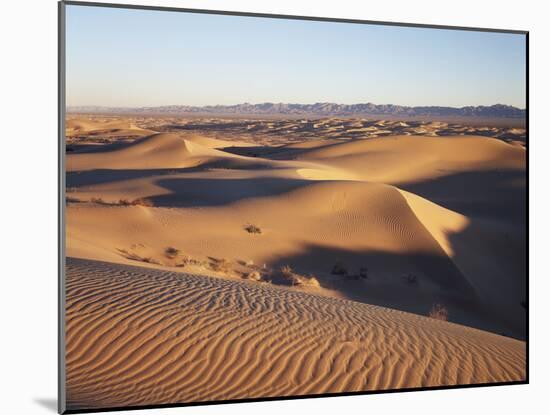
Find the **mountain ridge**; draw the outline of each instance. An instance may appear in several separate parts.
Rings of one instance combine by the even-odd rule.
[[[247,115],[312,115],[335,116],[368,115],[437,116],[485,117],[508,118],[524,118],[527,110],[508,105],[498,104],[487,106],[469,106],[459,107],[437,106],[405,106],[390,104],[361,103],[357,104],[341,104],[326,102],[322,103],[306,104],[272,103],[266,102],[257,104],[246,103],[233,105],[216,105],[200,106],[178,105],[135,107],[80,106],[71,106],[67,108],[67,112],[74,113],[121,113],[171,114],[169,115],[200,113]]]

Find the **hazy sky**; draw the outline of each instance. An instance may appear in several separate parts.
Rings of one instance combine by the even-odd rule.
[[[300,103],[331,102],[350,104],[368,102],[379,104],[464,106],[503,103],[525,108],[525,35],[395,27],[385,26],[196,14],[175,12],[134,10],[68,5],[67,10],[67,105],[140,106],[175,105],[204,105],[271,102]]]

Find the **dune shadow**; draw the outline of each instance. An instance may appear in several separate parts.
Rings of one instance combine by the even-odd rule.
[[[512,280],[497,282],[490,276],[482,281],[470,280],[455,264],[462,260],[470,261],[477,247],[467,250],[463,242],[452,259],[443,254],[439,255],[420,252],[396,253],[381,251],[355,251],[315,245],[308,245],[299,253],[272,258],[269,265],[275,270],[288,265],[298,273],[315,276],[323,288],[337,291],[350,300],[386,307],[427,316],[434,305],[441,304],[449,311],[449,321],[520,339],[525,339],[525,311],[521,309],[520,297],[524,296],[521,291],[515,291],[516,287],[524,285],[525,274],[519,273],[513,275]],[[509,262],[517,262],[520,269],[524,259],[521,255],[516,258],[501,258],[497,256],[482,258],[489,264],[500,261],[505,268]],[[336,264],[345,269],[345,273],[333,274]],[[488,297],[486,289],[492,286],[492,295]],[[465,233],[473,232],[472,238],[477,237],[475,231],[465,229]],[[465,238],[460,231],[454,238]],[[496,286],[506,287],[504,292]]]
[[[303,179],[273,178],[265,178],[221,179],[187,178],[170,178],[157,180],[156,184],[170,191],[170,194],[149,197],[156,207],[203,207],[220,206],[237,202],[245,199],[261,197],[272,197],[315,184],[315,182]]]
[[[453,253],[453,262],[460,268],[465,270],[470,283],[474,289],[480,302],[487,310],[489,320],[493,322],[489,329],[495,332],[525,340],[527,333],[527,262],[528,258],[527,245],[527,234],[525,228],[514,226],[501,226],[501,224],[480,220],[472,220],[469,225],[459,232],[447,234]]]
[[[451,173],[438,178],[411,183],[397,184],[398,187],[427,199],[444,207],[469,217],[483,217],[495,220],[502,220],[524,226],[526,219],[526,173],[524,169],[503,169],[499,170],[486,170],[455,173]]]
[[[152,169],[99,169],[79,171],[74,171],[66,172],[66,183],[67,187],[89,186],[120,181],[159,176],[174,174],[199,172],[204,169],[200,168],[174,168]]]

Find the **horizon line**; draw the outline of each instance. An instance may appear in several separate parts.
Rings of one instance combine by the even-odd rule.
[[[126,105],[112,105],[90,104],[67,105],[66,108],[77,107],[94,107],[105,108],[128,109],[151,108],[174,107],[194,107],[198,108],[217,107],[230,107],[242,105],[251,105],[251,106],[268,104],[277,105],[313,105],[324,104],[345,105],[349,106],[360,105],[391,106],[389,105],[409,108],[440,107],[459,109],[474,107],[487,107],[502,106],[509,107],[525,111],[526,107],[520,107],[510,104],[497,103],[485,105],[481,104],[474,104],[459,106],[443,105],[439,104],[421,105],[406,105],[389,103],[377,104],[370,102],[343,103],[331,101],[320,101],[307,103],[295,102],[285,102],[281,101],[277,102],[273,101],[264,101],[262,102],[253,103],[247,102],[240,102],[233,104],[208,104],[204,105],[186,104],[170,104],[148,105],[140,105],[136,106]]]

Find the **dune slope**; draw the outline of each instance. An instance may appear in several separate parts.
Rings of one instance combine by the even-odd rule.
[[[86,260],[68,258],[67,263],[67,301],[66,324],[67,393],[69,409],[76,409],[296,395],[524,380],[525,343],[463,326],[384,308],[255,283],[228,280]]]

